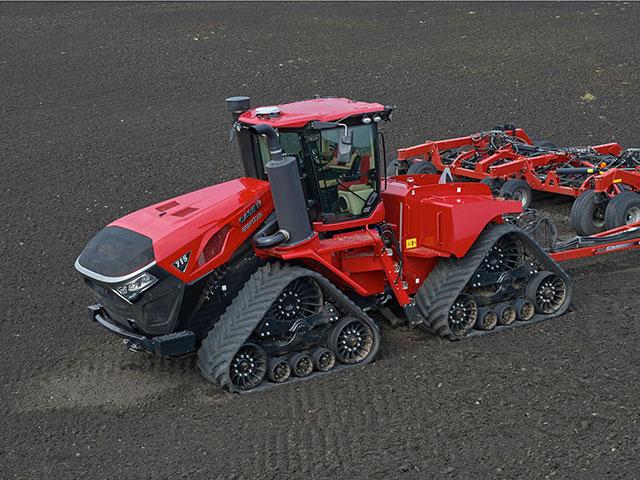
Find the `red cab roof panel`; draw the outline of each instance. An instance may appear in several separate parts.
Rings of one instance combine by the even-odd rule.
[[[384,111],[384,106],[380,104],[355,101],[345,98],[319,98],[283,104],[271,107],[260,107],[252,109],[244,113],[239,117],[239,121],[248,124],[267,124],[275,128],[295,128],[302,127],[312,121],[334,122],[351,116]],[[262,113],[270,110],[275,113]]]

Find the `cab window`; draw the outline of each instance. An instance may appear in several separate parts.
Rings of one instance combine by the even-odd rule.
[[[372,195],[378,190],[377,160],[375,155],[376,149],[375,141],[376,137],[373,125],[358,125],[348,127],[346,134],[351,137],[351,156],[339,156],[338,147],[340,135],[346,135],[343,127],[322,130],[307,135],[307,140],[319,187],[321,208],[325,220],[340,220],[346,217],[357,217],[363,215],[363,209]]]

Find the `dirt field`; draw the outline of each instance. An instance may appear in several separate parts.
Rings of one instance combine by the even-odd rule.
[[[0,9],[0,192],[2,273],[0,277],[0,478],[506,478],[636,478],[640,477],[639,345],[637,285],[640,255],[631,253],[571,264],[577,310],[551,322],[481,339],[451,344],[418,331],[384,329],[382,354],[374,365],[254,395],[226,395],[197,375],[193,360],[159,361],[126,352],[118,340],[87,321],[85,307],[92,299],[72,265],[86,241],[102,226],[129,211],[204,186],[241,175],[236,147],[227,143],[229,120],[222,100],[233,94],[251,95],[254,105],[332,94],[398,105],[393,123],[385,127],[389,150],[433,138],[452,136],[511,121],[559,144],[587,144],[609,139],[640,147],[639,4],[624,3],[502,4],[308,4],[1,4]],[[570,202],[554,199],[536,202],[560,220],[569,213]]]

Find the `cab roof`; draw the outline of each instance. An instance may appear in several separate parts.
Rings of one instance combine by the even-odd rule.
[[[311,121],[335,122],[351,116],[382,112],[386,108],[378,103],[371,103],[355,101],[345,98],[317,98],[307,100],[276,105],[279,111],[277,115],[259,114],[261,110],[269,107],[261,107],[252,109],[245,112],[239,117],[239,121],[248,124],[266,124],[276,128],[296,128],[303,127]]]

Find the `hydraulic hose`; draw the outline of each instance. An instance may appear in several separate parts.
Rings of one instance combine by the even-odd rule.
[[[290,239],[290,235],[286,230],[278,229],[278,225],[275,214],[271,214],[267,219],[264,224],[255,234],[252,241],[254,246],[257,248],[270,248],[282,244]]]

